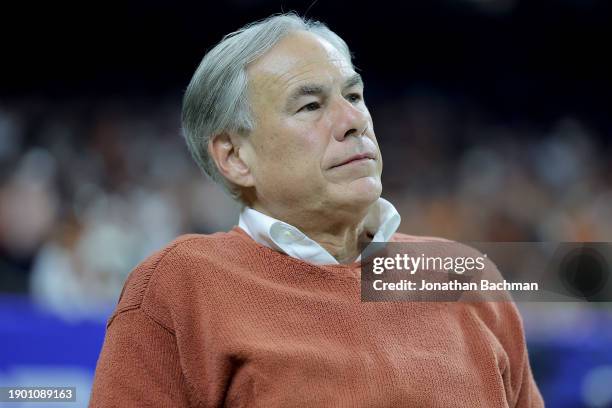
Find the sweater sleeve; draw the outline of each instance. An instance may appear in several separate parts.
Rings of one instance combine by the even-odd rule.
[[[542,397],[533,377],[528,358],[526,350],[523,362],[522,375],[520,388],[518,390],[517,401],[515,407],[518,408],[535,408],[544,407],[544,403]]]
[[[513,302],[505,302],[501,304],[509,314],[504,321],[504,326],[509,329],[505,339],[510,358],[510,369],[509,376],[510,388],[512,391],[511,407],[520,408],[537,408],[544,407],[544,403],[540,392],[533,376],[530,364],[524,330],[521,317],[517,307]]]
[[[118,312],[110,321],[96,370],[89,407],[126,407],[145,406],[168,407],[185,407],[189,405],[187,387],[180,365],[176,341],[173,333],[153,320],[140,308]]]

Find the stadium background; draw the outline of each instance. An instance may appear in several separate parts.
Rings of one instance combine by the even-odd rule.
[[[366,84],[366,96],[385,161],[384,194],[403,214],[401,232],[441,236],[464,241],[612,241],[612,78],[608,55],[612,28],[612,6],[606,0],[444,0],[400,2],[310,2],[230,0],[222,4],[140,1],[125,3],[84,3],[79,6],[50,3],[5,10],[0,92],[0,385],[77,385],[78,406],[85,406],[104,332],[104,325],[129,271],[142,259],[183,232],[206,233],[229,228],[237,222],[237,207],[215,186],[201,175],[189,157],[179,132],[180,98],[203,53],[234,28],[276,12],[292,10],[323,21],[348,41]],[[612,309],[609,304],[534,303],[518,305],[523,312],[533,372],[549,407],[612,407]]]

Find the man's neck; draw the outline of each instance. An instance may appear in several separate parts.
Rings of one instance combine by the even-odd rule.
[[[342,264],[354,262],[360,254],[360,243],[367,239],[367,234],[363,232],[363,227],[359,226],[355,228],[346,229],[343,233],[335,234],[322,231],[308,231],[300,228],[308,237],[316,242],[332,255],[338,262]]]
[[[360,253],[360,244],[366,241],[370,241],[372,237],[367,234],[364,229],[364,220],[367,213],[367,208],[360,212],[347,213],[344,217],[340,217],[336,213],[334,218],[328,217],[323,214],[298,213],[276,214],[256,205],[252,207],[260,212],[285,222],[297,228],[303,233],[311,239],[316,242],[328,252],[340,263],[350,263],[356,260]]]

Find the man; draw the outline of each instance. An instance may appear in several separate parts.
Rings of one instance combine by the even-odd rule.
[[[360,302],[360,243],[372,241],[412,242],[424,239],[395,233],[401,219],[391,204],[380,197],[382,160],[363,95],[363,81],[353,68],[347,44],[325,26],[290,14],[271,17],[228,35],[204,57],[184,96],[183,123],[188,146],[198,164],[244,205],[238,226],[226,233],[183,236],[139,265],[129,276],[116,309],[108,323],[106,339],[98,363],[90,406],[314,407],[537,407],[543,405],[529,366],[520,318],[512,302],[469,304],[434,302]]]

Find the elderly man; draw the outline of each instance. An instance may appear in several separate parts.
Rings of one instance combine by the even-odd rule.
[[[520,318],[513,303],[360,302],[360,243],[372,241],[410,242],[423,239],[395,233],[401,219],[392,205],[380,197],[382,160],[364,97],[363,81],[353,68],[347,44],[324,25],[290,14],[271,17],[228,35],[204,57],[184,96],[183,123],[188,146],[197,163],[244,205],[238,226],[226,233],[184,235],[140,264],[130,275],[108,325],[91,396],[90,406],[315,407],[538,407],[543,405],[530,369]]]

